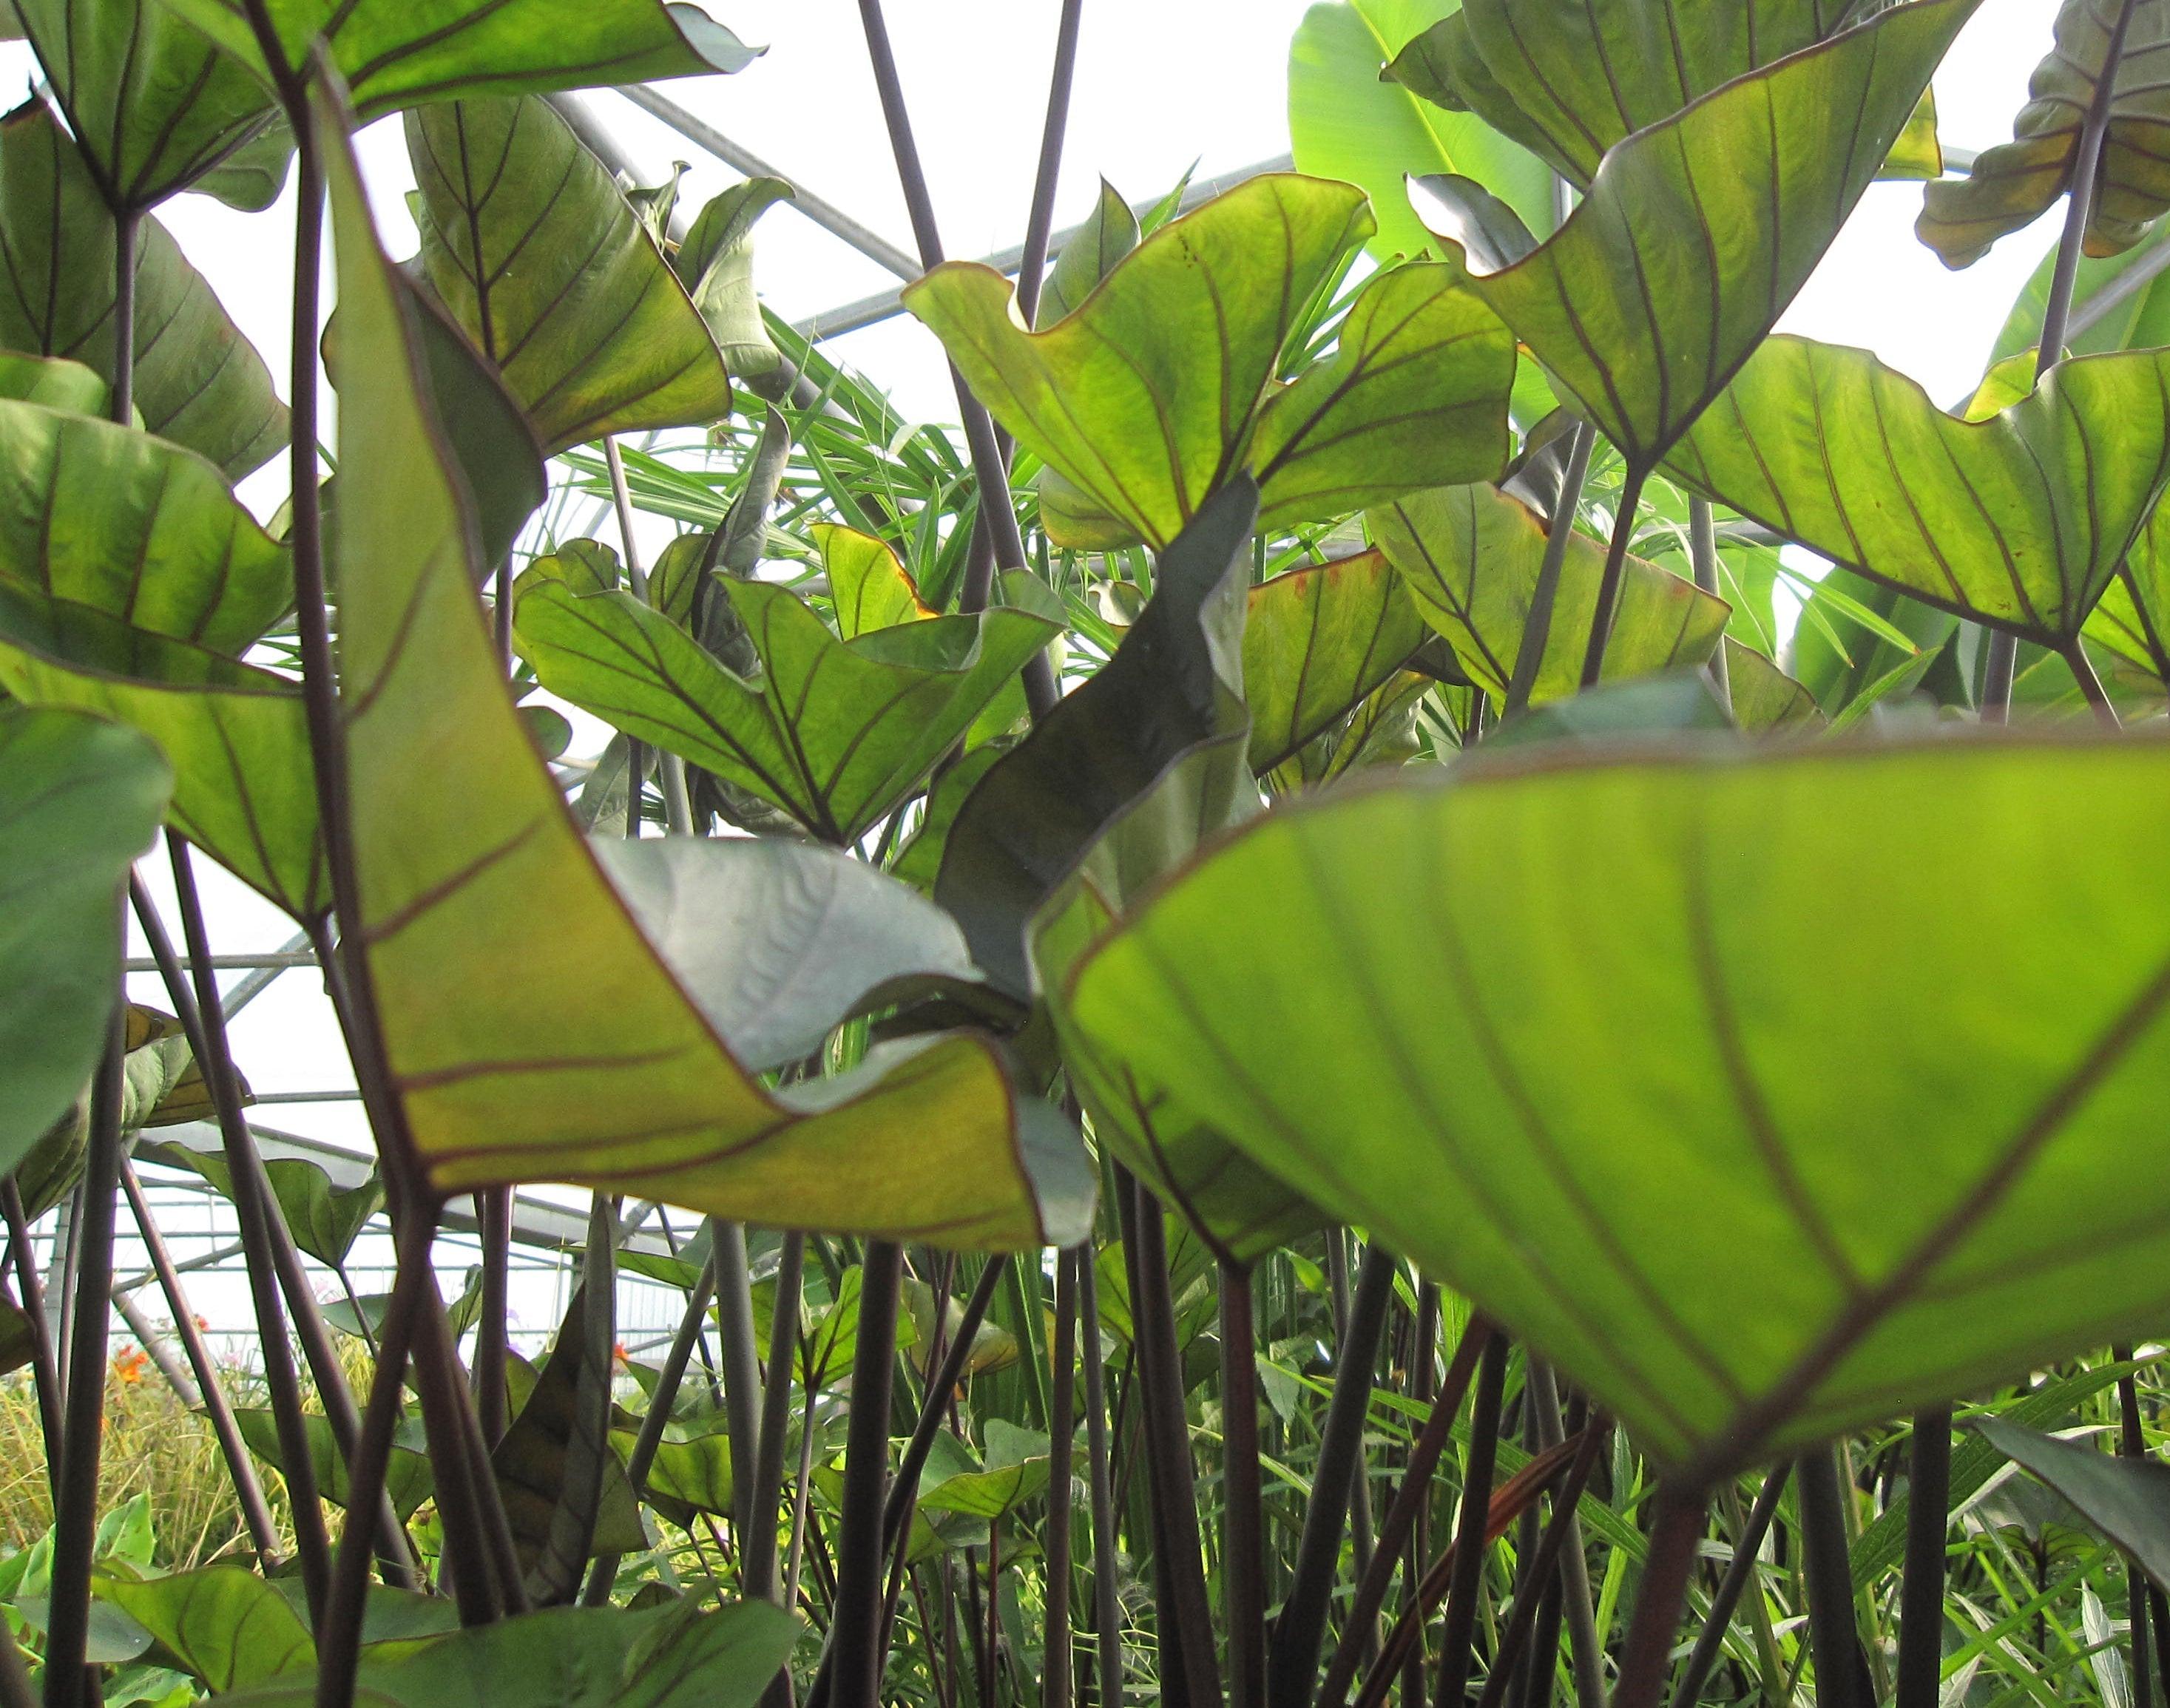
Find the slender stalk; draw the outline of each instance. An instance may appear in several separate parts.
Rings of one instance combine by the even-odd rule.
[[[167,1301],[175,1329],[190,1364],[201,1403],[210,1420],[262,1571],[268,1576],[276,1565],[276,1530],[265,1494],[203,1334],[190,1306],[169,1252],[131,1163],[123,1158],[119,1167],[119,1181]]]
[[[56,1501],[45,1662],[46,1708],[72,1708],[96,1693],[86,1663],[105,1396],[115,1201],[121,1156],[120,1129],[124,1078],[123,1007],[116,1001],[102,1059],[91,1087],[88,1145],[79,1204],[83,1306],[75,1313],[70,1344],[64,1431],[67,1444]]]
[[[957,1329],[923,1395],[921,1409],[885,1506],[882,1533],[885,1548],[893,1545],[909,1524],[915,1506],[917,1484],[948,1403],[962,1376],[979,1328],[1011,1260],[1000,1254],[987,1260],[962,1310]]]
[[[0,1210],[5,1213],[10,1255],[22,1295],[21,1304],[31,1342],[33,1377],[46,1450],[48,1484],[56,1503],[65,1443],[63,1383],[52,1343],[28,1223],[16,1181],[12,1175],[0,1178]]]
[[[1574,1519],[1576,1506],[1611,1432],[1609,1422],[1594,1419],[1585,1428],[1566,1478],[1554,1496],[1554,1510],[1535,1551],[1522,1592],[1519,1593],[1494,1652],[1479,1708],[1505,1708],[1510,1682],[1515,1676],[1542,1601],[1557,1600],[1559,1562]],[[1548,1701],[1557,1661],[1557,1624],[1553,1625],[1553,1652],[1537,1652],[1532,1661],[1543,1700]]]
[[[1230,1708],[1261,1708],[1265,1700],[1265,1587],[1264,1580],[1264,1518],[1259,1433],[1256,1333],[1249,1270],[1223,1260],[1220,1268],[1221,1399],[1223,1415],[1223,1575],[1227,1626],[1227,1675]]]
[[[1632,536],[1648,472],[1630,468],[1623,487],[1595,608],[1591,629],[1581,672],[1580,685],[1585,691],[1596,686],[1601,679],[1604,659],[1617,611],[1628,545]]]
[[[1691,495],[1689,501],[1689,533],[1692,568],[1695,584],[1700,590],[1713,597],[1722,597],[1713,508],[1710,500]],[[1707,666],[1709,681],[1720,701],[1730,713],[1732,703],[1729,666],[1722,637]]]
[[[1899,1652],[1895,1708],[1939,1708],[1950,1481],[1952,1411],[1948,1406],[1926,1410],[1914,1417],[1910,1470],[1908,1530],[1901,1598]]]
[[[1755,1576],[1762,1542],[1774,1519],[1792,1470],[1791,1462],[1782,1462],[1768,1474],[1734,1544],[1732,1560],[1713,1600],[1675,1695],[1676,1708],[1692,1708],[1708,1677],[1720,1657],[1734,1608]],[[1902,1648],[1901,1691],[1905,1689],[1905,1660]]]
[[[752,1502],[759,1451],[760,1421],[763,1412],[760,1367],[753,1320],[748,1251],[742,1224],[712,1220],[709,1225],[722,1347],[725,1409],[734,1482],[734,1519],[741,1550],[751,1523]]]
[[[483,1273],[474,1358],[474,1376],[479,1423],[485,1444],[494,1449],[508,1426],[508,1291],[512,1213],[512,1188],[500,1186],[478,1193]]]
[[[1656,1708],[1664,1691],[1686,1592],[1705,1528],[1705,1505],[1702,1496],[1686,1497],[1666,1485],[1660,1485],[1656,1496],[1657,1511],[1633,1620],[1627,1638],[1611,1708]]]
[[[1019,311],[1028,325],[1034,324],[1048,258],[1054,208],[1072,91],[1083,0],[1065,0],[1060,17],[1045,124],[1017,288]]]
[[[799,1333],[804,1259],[804,1235],[793,1231],[783,1236],[775,1287],[770,1341],[770,1361],[763,1391],[763,1409],[749,1530],[740,1541],[742,1593],[748,1598],[777,1599],[778,1521],[793,1387],[793,1359]]]
[[[1072,1708],[1073,1671],[1071,1613],[1077,1345],[1077,1281],[1071,1252],[1057,1253],[1052,1345],[1052,1389],[1050,1422],[1050,1472],[1045,1536],[1046,1602],[1043,1655],[1043,1708]]]
[[[1089,1477],[1091,1489],[1095,1657],[1098,1688],[1094,1708],[1123,1708],[1123,1668],[1119,1599],[1117,1522],[1110,1464],[1109,1422],[1100,1345],[1096,1255],[1089,1238],[1072,1253],[1078,1272],[1080,1314],[1082,1321]]]
[[[1461,1708],[1472,1663],[1472,1648],[1487,1541],[1489,1508],[1509,1347],[1505,1334],[1493,1333],[1486,1341],[1478,1377],[1451,1582],[1441,1632],[1441,1661],[1433,1699],[1438,1708]]]
[[[614,435],[606,434],[602,440],[625,569],[633,595],[646,602],[649,597],[649,583],[638,547],[630,499],[621,451]],[[668,830],[674,835],[692,835],[693,822],[682,760],[677,755],[657,749],[657,771]]]
[[[2153,1708],[2154,1693],[2151,1674],[2151,1599],[2144,1587],[2144,1575],[2135,1558],[2126,1555],[2132,1701],[2141,1708]],[[2117,1382],[2120,1420],[2119,1456],[2138,1461],[2145,1460],[2147,1455],[2137,1390],[2132,1372],[2127,1371]],[[2130,1347],[2114,1348],[2112,1356],[2120,1363],[2130,1363],[2133,1353]],[[2166,1688],[2170,1688],[2170,1668],[2164,1668],[2162,1676]],[[2167,1635],[2159,1630],[2153,1634],[2159,1643]]]
[[[837,1580],[831,1632],[833,1687],[830,1699],[836,1708],[879,1708],[883,1658],[884,1591],[888,1550],[885,1541],[883,1482],[888,1472],[890,1416],[903,1253],[900,1245],[871,1240],[865,1249],[843,1486]]]
[[[1573,533],[1596,435],[1595,427],[1585,420],[1576,426],[1560,497],[1549,525],[1547,548],[1524,627],[1504,709],[1505,715],[1516,715],[1526,709],[1548,642],[1565,554]]]
[[[2114,733],[2121,729],[2121,722],[2087,653],[2082,641],[2076,637],[2065,649],[2064,657],[2099,725]]]
[[[1798,1480],[1809,1627],[1818,1708],[1873,1708],[1861,1692],[1861,1668],[1842,1504],[1846,1497],[1834,1449],[1815,1449],[1800,1457]]]
[[[1430,1420],[1423,1436],[1412,1444],[1401,1485],[1387,1513],[1387,1529],[1392,1530],[1398,1510],[1407,1502],[1412,1503],[1402,1570],[1404,1608],[1414,1604],[1429,1546],[1429,1476],[1446,1438],[1444,1426],[1427,1462],[1421,1458],[1425,1438],[1431,1433]],[[1436,1348],[1440,1337],[1440,1295],[1437,1284],[1425,1283],[1420,1286],[1410,1363],[1409,1398],[1419,1403],[1432,1404],[1435,1414]],[[1421,1642],[1412,1644],[1403,1663],[1401,1686],[1403,1700],[1414,1704],[1421,1700],[1426,1659]],[[1372,1565],[1381,1578],[1379,1593],[1383,1605],[1386,1562],[1392,1561],[1397,1545],[1384,1536]],[[1335,1661],[1339,1664],[1349,1647],[1345,1641],[1336,1648]],[[1463,1376],[1464,1387],[1475,1365],[1473,1357]],[[1351,1628],[1360,1632],[1368,1626],[1353,1619]],[[1329,1701],[1322,1690],[1319,1702]]]

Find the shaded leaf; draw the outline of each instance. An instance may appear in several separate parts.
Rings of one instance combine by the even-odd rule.
[[[1414,670],[1398,672],[1359,704],[1350,715],[1312,739],[1293,756],[1260,780],[1277,796],[1302,787],[1320,786],[1366,766],[1402,764],[1414,757],[1419,750],[1415,729],[1419,704],[1435,685],[1431,676]]]
[[[1271,771],[1344,718],[1360,702],[1390,679],[1424,641],[1427,632],[1401,580],[1382,553],[1376,551],[1286,573],[1250,590],[1243,639],[1243,686],[1252,723],[1248,761],[1257,774]]]
[[[404,1427],[391,1449],[385,1490],[403,1521],[432,1496],[435,1479],[420,1437],[419,1419]],[[318,1492],[324,1500],[344,1508],[347,1503],[346,1462],[335,1441],[328,1420],[320,1414],[310,1412],[304,1417],[310,1458]],[[237,1406],[234,1417],[252,1453],[275,1470],[281,1467],[282,1457],[275,1418],[269,1409]]]
[[[1993,1415],[1975,1419],[1975,1426],[1996,1449],[2025,1468],[2098,1530],[2135,1560],[2158,1588],[2170,1583],[2170,1468],[2150,1460],[2134,1460],[2036,1432]]]
[[[969,794],[989,769],[1003,756],[1002,748],[983,745],[966,753],[933,780],[919,825],[889,867],[891,875],[931,895],[934,889],[949,832]]]
[[[316,1663],[315,1646],[302,1617],[267,1580],[239,1566],[216,1564],[197,1570],[139,1580],[108,1574],[93,1579],[95,1593],[138,1622],[208,1689],[215,1693],[242,1689],[297,1672],[313,1671]]]
[[[302,1158],[275,1158],[263,1165],[286,1223],[300,1249],[329,1268],[340,1268],[363,1226],[383,1202],[382,1182],[373,1172],[361,1184],[344,1190],[335,1186],[323,1166]],[[208,1182],[223,1198],[232,1198],[231,1175],[222,1152],[175,1143],[138,1146],[137,1158],[190,1170]],[[349,1309],[342,1302],[326,1305],[327,1311]]]
[[[35,357],[0,350],[0,397],[83,415],[104,416],[110,407],[110,392],[104,377],[81,363],[60,358]]]
[[[1826,721],[1812,693],[1762,654],[1728,637],[1724,643],[1730,704],[1735,720],[1743,730],[1753,734],[1822,729]]]
[[[784,360],[768,336],[752,279],[752,227],[767,209],[796,195],[791,185],[778,177],[757,177],[729,187],[703,207],[671,261],[713,334],[728,371],[734,376],[760,376],[777,372]]]

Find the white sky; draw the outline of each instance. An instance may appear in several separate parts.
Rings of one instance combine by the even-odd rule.
[[[1193,164],[1206,177],[1286,152],[1285,58],[1306,0],[1088,0],[1056,226],[1084,217],[1103,174],[1132,200],[1162,193]],[[1057,0],[890,0],[890,21],[949,254],[974,258],[1020,241],[1036,162]],[[740,76],[665,85],[663,91],[807,189],[839,205],[908,252],[912,243],[851,0],[708,0],[714,14],[770,51]],[[1784,323],[1784,329],[1870,348],[1948,403],[1971,391],[2012,299],[2056,234],[2058,211],[1964,273],[1952,275],[1912,235],[1920,186],[1876,184]],[[160,214],[285,384],[291,191],[270,215],[243,216],[198,195],[180,196]],[[1985,0],[1935,81],[1945,142],[1977,149],[2007,137],[2033,67],[2049,46],[2055,0]],[[259,1093],[351,1085],[327,1001],[306,974],[288,975],[241,1017],[234,1036],[241,1066]],[[794,320],[893,286],[891,275],[784,207],[759,227],[757,276],[771,305]],[[952,420],[955,407],[938,344],[917,323],[903,318],[835,341],[831,350],[887,387],[908,419]],[[694,166],[683,191],[694,206],[736,177],[619,97],[599,92],[586,98],[655,180],[681,158]],[[411,254],[414,235],[402,199],[413,183],[396,119],[364,133],[362,158],[389,248]],[[232,953],[281,947],[291,926],[240,887],[207,871],[216,948]],[[264,1124],[351,1142],[366,1135],[354,1105],[295,1106],[259,1110]],[[245,489],[260,510],[277,502],[284,482],[276,464]],[[31,75],[25,50],[0,47],[0,84]],[[162,901],[168,895],[162,857],[145,867]],[[155,979],[137,981],[140,997],[163,1005]]]

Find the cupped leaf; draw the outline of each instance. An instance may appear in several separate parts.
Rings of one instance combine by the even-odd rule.
[[[0,251],[8,261],[0,295],[0,346],[26,353],[76,359],[111,380],[116,251],[113,220],[79,152],[43,104],[34,100],[0,120]],[[146,216],[138,230],[134,398],[143,424],[151,432],[200,452],[235,479],[263,464],[286,444],[287,419],[264,363],[161,224]]]
[[[339,531],[343,721],[358,892],[345,928],[365,949],[390,1077],[414,1150],[438,1191],[548,1178],[659,1198],[734,1220],[1004,1247],[1075,1240],[1089,1216],[1093,1187],[1074,1136],[1051,1107],[1022,1096],[988,1041],[953,1033],[878,1054],[852,1077],[771,1093],[737,1062],[655,956],[610,889],[516,714],[473,593],[474,543],[423,407],[416,354],[343,136],[325,131],[345,334],[340,342],[342,526]],[[556,1017],[547,1036],[532,1023],[538,1011]]]
[[[148,848],[171,785],[171,774],[152,745],[130,730],[74,713],[0,706],[0,1175],[12,1170],[81,1092],[104,1044],[120,985],[120,889],[133,860]]]
[[[1735,721],[1745,732],[1758,734],[1782,731],[1809,732],[1821,729],[1826,721],[1812,692],[1763,654],[1727,636],[1724,643],[1729,702]]]
[[[613,432],[709,423],[729,412],[731,394],[721,355],[701,314],[608,171],[548,102],[533,96],[470,99],[431,105],[409,114],[404,123],[417,179],[421,275],[475,345],[500,371],[548,450],[554,451]]]
[[[2170,1583],[2170,1468],[2153,1460],[2112,1456],[2087,1445],[2038,1433],[1995,1416],[1984,1416],[1974,1424],[1993,1446],[2024,1468],[2135,1561],[2159,1588]]]
[[[244,1689],[289,1674],[314,1670],[316,1647],[303,1619],[285,1596],[258,1574],[238,1566],[216,1564],[197,1570],[142,1579],[105,1574],[93,1580],[95,1593],[139,1623],[207,1689],[214,1693]]]
[[[1104,178],[1092,215],[1063,245],[1044,282],[1035,316],[1035,325],[1045,327],[1072,312],[1141,240],[1142,233],[1136,213]]]
[[[359,1186],[338,1188],[321,1166],[302,1158],[273,1158],[263,1164],[280,1209],[297,1246],[309,1256],[334,1270],[341,1267],[361,1230],[384,1200],[381,1181],[373,1174]],[[139,1145],[137,1158],[194,1172],[229,1201],[233,1197],[231,1176],[222,1150],[175,1143]]]
[[[329,907],[329,883],[320,843],[305,709],[298,686],[290,680],[179,640],[139,631],[104,611],[53,599],[0,579],[0,687],[30,703],[78,707],[127,723],[156,741],[172,766],[174,781],[166,820],[243,880],[302,921],[320,917]]]
[[[1367,192],[1379,222],[1370,250],[1382,262],[1419,254],[1430,246],[1430,238],[1409,207],[1403,185],[1410,175],[1456,173],[1484,182],[1506,200],[1534,229],[1549,230],[1553,205],[1550,176],[1542,162],[1472,115],[1445,110],[1381,76],[1381,68],[1440,15],[1440,0],[1323,0],[1307,10],[1290,45],[1287,115],[1296,167],[1304,173],[1355,183]]]
[[[1036,334],[1022,324],[1008,280],[978,264],[949,264],[906,289],[906,303],[941,337],[954,361],[1001,422],[1075,489],[1045,512],[1057,543],[1109,547],[1124,538],[1164,546],[1239,471],[1257,475],[1261,518],[1278,524],[1346,513],[1402,488],[1493,475],[1505,460],[1505,404],[1513,371],[1512,339],[1444,266],[1416,264],[1382,273],[1364,286],[1344,321],[1337,349],[1284,386],[1277,382],[1287,346],[1307,307],[1373,224],[1360,192],[1344,184],[1270,173],[1246,183],[1149,237],[1072,313]]]
[[[1269,793],[1279,795],[1330,782],[1363,767],[1404,764],[1421,750],[1416,729],[1420,704],[1435,685],[1435,678],[1422,670],[1400,670],[1356,705],[1345,718],[1331,724],[1260,780]]]
[[[975,987],[981,981],[955,921],[910,887],[836,850],[784,840],[672,837],[658,840],[598,839],[593,850],[643,934],[744,1065],[757,1071],[777,1068],[807,1057],[845,1019],[938,990]]]
[[[1863,8],[1848,0],[1777,0],[1746,7],[1718,7],[1689,0],[1471,0],[1411,40],[1384,75],[1438,106],[1474,113],[1534,152],[1577,187],[1587,187],[1608,149],[1732,81],[1820,42],[1859,19]],[[1942,169],[1932,107],[1923,104],[1901,136],[1893,164],[1906,176],[1934,178]]]
[[[2170,831],[2170,744],[1935,739],[1918,743],[1652,756],[1553,749],[1463,765],[1436,782],[1322,796],[1269,816],[1152,899],[1080,964],[1068,990],[1071,1023],[1147,1097],[1212,1124],[1253,1159],[1467,1294],[1591,1392],[1688,1485],[2119,1339],[2159,1333],[2170,1313],[2155,1268],[2170,1185],[2130,1169],[2170,1084],[2170,908],[2126,877]],[[1724,1241],[1724,1285],[1712,1285],[1711,1242]],[[1864,963],[1863,940],[1905,946]]]
[[[1251,718],[1248,763],[1261,776],[1294,756],[1392,678],[1424,642],[1428,633],[1403,584],[1382,554],[1376,551],[1286,573],[1250,590],[1243,638],[1243,691]]]
[[[83,364],[61,358],[30,356],[0,350],[0,397],[84,415],[104,417],[110,408],[110,391],[104,378]]]
[[[1424,619],[1446,639],[1471,680],[1499,701],[1506,697],[1547,550],[1547,526],[1529,506],[1492,485],[1473,484],[1414,494],[1367,514],[1367,521],[1382,552],[1403,576]],[[1730,612],[1727,604],[1657,565],[1631,556],[1627,560],[1603,676],[1611,681],[1704,662],[1718,645]],[[1606,554],[1603,544],[1578,530],[1570,532],[1544,650],[1530,697],[1534,705],[1577,693],[1585,644],[1594,617]]]
[[[991,1521],[1002,1518],[1045,1491],[1051,1465],[1050,1438],[995,1418],[986,1423],[986,1449],[981,1465],[922,1484],[917,1497],[918,1509],[930,1513],[951,1513]]]
[[[248,68],[225,53],[159,0],[16,0],[13,8],[105,200],[116,211],[141,211],[195,182],[236,152],[268,136],[281,138],[281,160],[291,147],[271,94]]]
[[[764,50],[751,49],[697,6],[649,0],[268,0],[267,10],[287,67],[307,68],[312,43],[323,36],[358,114],[366,119],[421,103],[472,95],[534,93],[741,70]],[[154,0],[176,12],[262,78],[269,72],[243,0]]]
[[[134,430],[32,403],[0,401],[0,577],[109,612],[141,630],[197,643],[211,651],[237,654],[259,638],[291,603],[291,573],[286,553],[234,499],[221,472],[197,455]]]
[[[832,607],[840,634],[848,642],[872,631],[933,617],[939,614],[923,603],[918,588],[890,547],[881,540],[835,524],[820,524],[811,530],[829,580]]]
[[[1673,455],[1669,467],[1689,484],[1836,561],[1927,603],[2055,648],[2073,640],[2149,516],[2170,471],[2170,352],[2138,352],[2072,360],[2054,366],[2033,393],[1987,420],[1965,423],[1938,409],[1919,385],[1863,352],[1785,336],[1770,340]]]
[[[734,376],[760,376],[777,372],[784,360],[768,335],[753,282],[752,227],[763,213],[778,202],[795,197],[790,184],[775,177],[756,177],[726,189],[704,205],[671,257],[671,264],[704,318],[722,354],[725,367]]]
[[[1636,132],[1608,152],[1584,200],[1557,234],[1519,264],[1473,276],[1472,286],[1627,458],[1632,470],[1649,471],[1750,355],[1807,280],[1902,130],[1937,63],[1979,0],[1911,0],[1824,42],[1725,85],[1660,123]]]
[[[2053,47],[2033,74],[2028,102],[2014,120],[2012,141],[1983,151],[1965,178],[1927,185],[1916,234],[1952,268],[1970,266],[2002,238],[2033,222],[2068,191],[2072,180],[2087,115],[2098,95],[2120,13],[2129,16],[2118,56],[2096,189],[2086,231],[2086,253],[2099,257],[2131,248],[2170,205],[2170,14],[2152,4],[2103,5],[2091,0],[2064,0],[2057,15]]]

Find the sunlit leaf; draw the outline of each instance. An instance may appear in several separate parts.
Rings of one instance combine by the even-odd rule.
[[[1688,483],[1825,555],[1930,604],[2055,647],[2074,638],[2150,513],[2170,468],[2170,354],[2145,352],[2076,359],[2055,366],[2034,392],[1989,421],[1964,423],[1939,411],[1919,385],[1863,352],[1783,336],[1770,341],[1676,452],[1669,467]]]
[[[83,364],[61,358],[30,356],[0,350],[0,397],[83,415],[104,417],[110,407],[110,391],[104,377]]]
[[[1413,669],[1398,672],[1357,705],[1347,717],[1328,728],[1260,780],[1271,793],[1279,795],[1327,783],[1364,767],[1404,764],[1420,751],[1416,727],[1419,704],[1435,685],[1432,676]]]
[[[1826,722],[1812,693],[1762,654],[1728,637],[1724,643],[1729,701],[1739,727],[1750,734],[1818,729]]]
[[[737,1063],[655,957],[612,892],[515,712],[475,597],[468,529],[427,430],[411,344],[345,140],[326,132],[339,285],[343,525],[339,531],[342,707],[360,896],[345,926],[366,947],[388,1069],[417,1152],[439,1191],[544,1178],[665,1198],[730,1219],[997,1247],[1075,1240],[1090,1211],[1093,1188],[1074,1138],[1053,1108],[1021,1096],[987,1042],[953,1034],[882,1051],[850,1079],[771,1093]]]
[[[1462,766],[1440,783],[1322,796],[1269,816],[1150,902],[1072,975],[1071,1022],[1147,1095],[1205,1116],[1250,1156],[1458,1289],[1557,1364],[1690,1484],[2115,1341],[2160,1332],[2165,1310],[2152,1263],[2170,1186],[2122,1164],[2154,1128],[2170,1065],[2170,910],[2128,876],[2170,830],[2170,749],[2159,743],[1954,741],[1919,744],[1563,761],[1561,750]],[[1865,958],[1864,942],[1905,949]]]
[[[812,530],[829,581],[833,609],[840,634],[847,642],[872,631],[936,616],[938,613],[922,603],[917,587],[890,548],[880,540],[836,525],[823,523]]]
[[[1126,201],[1103,179],[1092,216],[1066,240],[1044,280],[1034,323],[1044,328],[1073,311],[1125,256],[1136,248],[1142,238],[1137,217]]]
[[[731,398],[722,357],[701,314],[606,168],[582,144],[566,120],[538,97],[438,103],[410,113],[404,122],[418,181],[422,275],[474,344],[498,369],[549,451],[613,432],[710,422],[727,414]]]
[[[238,1565],[216,1564],[197,1570],[140,1579],[106,1574],[94,1580],[94,1593],[136,1620],[211,1692],[243,1689],[291,1673],[314,1670],[316,1649],[307,1628],[290,1603],[262,1577]]]
[[[434,1480],[419,1419],[410,1419],[402,1428],[391,1449],[385,1491],[402,1519],[408,1518],[432,1496]],[[319,1413],[307,1413],[303,1420],[318,1493],[325,1500],[344,1508],[349,1497],[345,1455],[339,1451],[329,1421]],[[235,1417],[251,1452],[275,1470],[281,1465],[281,1449],[276,1421],[270,1410],[254,1407],[237,1407]]]
[[[1252,719],[1248,762],[1261,775],[1291,757],[1391,678],[1424,641],[1427,632],[1401,580],[1381,552],[1374,552],[1286,573],[1249,590],[1243,643],[1243,691]]]

